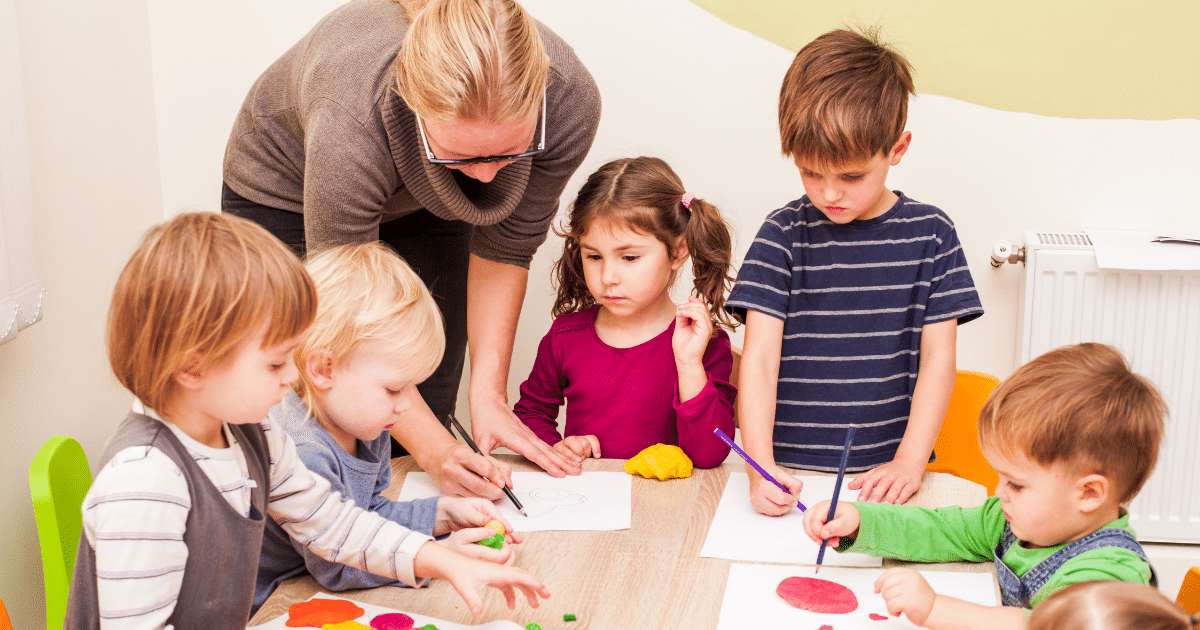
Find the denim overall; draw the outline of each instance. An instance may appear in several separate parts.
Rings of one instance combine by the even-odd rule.
[[[1133,552],[1149,564],[1147,557],[1134,536],[1126,530],[1117,528],[1104,528],[1071,543],[1058,550],[1019,577],[1002,560],[1003,556],[1018,541],[1006,522],[1003,536],[994,551],[994,562],[1004,605],[1031,608],[1033,596],[1042,589],[1051,576],[1061,568],[1067,561],[1084,552],[1105,547],[1116,547]],[[1157,574],[1151,566],[1151,585],[1157,587]]]

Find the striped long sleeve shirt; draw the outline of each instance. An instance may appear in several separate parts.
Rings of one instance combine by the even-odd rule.
[[[153,447],[131,447],[116,453],[96,477],[83,503],[83,531],[95,553],[100,612],[105,630],[154,629],[170,628],[167,621],[174,609],[189,551],[182,538],[192,501],[183,473],[166,454]],[[267,418],[262,422],[270,453],[268,512],[288,533],[321,556],[420,586],[413,573],[413,560],[420,547],[430,538],[365,511],[330,491],[329,481],[309,472],[297,455],[293,441],[277,422]],[[192,439],[169,422],[165,422],[232,507],[247,516],[250,506],[249,474],[242,450],[226,427],[227,449],[211,448]],[[105,616],[105,610],[140,611],[137,615]],[[134,411],[157,418],[154,412],[135,402]]]
[[[777,463],[793,467],[836,472],[848,426],[858,427],[847,470],[867,470],[892,460],[906,429],[918,368],[922,326],[954,319],[962,324],[984,313],[951,219],[938,208],[914,201],[898,191],[899,200],[882,216],[840,225],[830,221],[804,197],[769,215],[748,251],[727,304],[737,315],[751,309],[784,321],[773,443]]]

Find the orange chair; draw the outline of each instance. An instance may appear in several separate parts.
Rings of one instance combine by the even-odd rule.
[[[1181,585],[1176,601],[1177,604],[1181,607],[1189,614],[1195,614],[1200,613],[1200,567],[1192,567],[1185,576]]]
[[[999,385],[1000,380],[992,375],[964,370],[958,370],[952,395],[945,419],[935,444],[936,461],[927,465],[927,471],[949,473],[984,486],[991,497],[998,482],[998,475],[983,456],[978,442],[977,427],[980,412],[989,395]]]

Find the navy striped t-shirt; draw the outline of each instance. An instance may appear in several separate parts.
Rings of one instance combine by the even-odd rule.
[[[951,219],[937,207],[913,201],[897,190],[898,202],[882,216],[840,225],[830,221],[804,197],[769,215],[749,249],[727,305],[743,318],[748,308],[785,321],[773,438],[775,458],[780,465],[818,470],[837,471],[848,426],[858,427],[847,469],[854,471],[869,469],[891,461],[905,432],[918,370],[922,326],[956,318],[961,325],[984,313]]]

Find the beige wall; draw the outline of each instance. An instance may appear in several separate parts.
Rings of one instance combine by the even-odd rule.
[[[806,2],[794,0],[691,0],[720,18],[794,52],[821,33],[838,27],[882,25],[885,40],[899,45],[916,68],[920,93],[942,95],[995,108],[1063,117],[1161,119],[1200,117],[1200,76],[1196,73],[1200,42],[1193,34],[1200,17],[1200,4],[1187,0],[1172,0],[1135,4],[1118,0],[1011,0],[1004,2],[963,2],[955,0],[844,0],[840,2]]]
[[[44,605],[40,555],[27,482],[28,466],[38,447],[51,435],[64,434],[78,438],[93,459],[128,406],[128,397],[113,380],[103,349],[103,324],[113,281],[142,231],[162,216],[155,131],[148,27],[144,0],[116,0],[100,3],[71,0],[17,0],[32,183],[38,272],[46,291],[43,320],[21,332],[15,341],[0,347],[0,480],[0,512],[6,515],[5,535],[0,536],[0,592],[16,629],[44,628]]]

